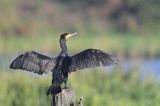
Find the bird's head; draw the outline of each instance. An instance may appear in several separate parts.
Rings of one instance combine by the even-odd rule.
[[[66,40],[67,40],[71,37],[78,34],[79,33],[71,33],[73,34],[68,33],[64,33],[61,35],[61,39]]]

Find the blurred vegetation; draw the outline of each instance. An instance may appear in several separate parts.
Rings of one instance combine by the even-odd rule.
[[[67,44],[69,50],[69,54],[79,53],[78,52],[88,48],[98,48],[110,53],[122,56],[131,56],[138,57],[136,56],[149,57],[160,56],[160,45],[160,41],[159,43],[160,36],[154,37],[156,36],[147,36],[144,38],[143,36],[139,36],[137,37],[135,33],[126,33],[127,37],[122,35],[124,35],[125,34],[117,33],[114,32],[109,35],[108,34],[100,36],[96,36],[92,37],[93,36],[87,36],[81,35],[81,33],[68,41]],[[21,36],[3,38],[1,43],[0,53],[4,53],[2,54],[9,53],[14,53],[12,54],[21,53],[27,51],[33,50],[39,52],[52,54],[52,56],[57,54],[60,52],[59,39],[59,34],[56,35],[58,36],[47,35],[49,36],[35,36],[30,38]]]
[[[77,32],[80,34],[75,38],[67,42],[70,54],[79,52],[87,48],[98,48],[110,53],[118,55],[118,57],[125,56],[134,56],[132,57],[141,56],[147,57],[154,56],[160,56],[160,41],[159,43],[160,35],[160,0],[0,0],[0,56],[6,56],[6,58],[13,56],[22,52],[32,50],[43,53],[43,54],[48,53],[53,55],[58,54],[60,50],[59,45],[59,37],[62,32]],[[160,87],[160,83],[154,80],[153,76],[148,76],[144,81],[138,71],[141,69],[132,69],[129,74],[121,70],[117,69],[110,73],[106,73],[102,71],[98,72],[98,70],[91,72],[79,72],[72,74],[69,78],[69,87],[74,88],[77,93],[77,98],[83,95],[85,106],[160,106],[160,95],[159,91]],[[40,76],[26,73],[26,72],[17,71],[11,72],[5,70],[9,68],[1,69],[3,64],[8,64],[4,60],[0,60],[0,82],[0,106],[50,106],[51,97],[47,97],[45,94],[51,82],[51,76]]]
[[[78,72],[70,75],[69,80],[69,85],[70,87],[75,89],[77,94],[77,99],[81,96],[83,96],[84,100],[84,106],[117,106],[115,105],[122,106],[159,106],[160,104],[160,92],[159,94],[160,85],[158,82],[154,81],[153,77],[151,77],[146,80],[141,80],[138,71],[134,70],[133,69],[131,73],[127,74],[120,70],[114,70],[114,72],[109,74],[105,74],[107,73],[103,71],[98,72],[98,70],[94,71],[82,72]],[[48,88],[48,86],[51,82],[51,77],[45,76],[34,76],[30,74],[27,74],[21,71],[7,72],[1,71],[0,76],[1,83],[0,84],[0,105],[3,106],[50,106],[50,104],[51,96],[47,97],[46,92]],[[11,75],[13,76],[8,76]]]
[[[73,46],[69,50],[74,51],[85,49],[84,47],[90,47],[101,48],[107,51],[108,50],[111,52],[124,54],[125,55],[134,55],[159,56],[160,54],[159,44],[158,38],[159,40],[160,27],[159,0],[100,0],[80,0],[76,1],[72,0],[26,0],[9,0],[5,1],[0,1],[0,53],[6,53],[23,51],[32,50],[48,52],[59,52],[59,47],[58,43],[59,35],[64,32],[78,32],[79,34],[78,40],[74,39],[73,41],[68,42],[68,44]],[[98,42],[102,40],[101,44]]]
[[[40,0],[9,0],[5,1],[0,1],[0,36],[12,36],[16,35],[25,36],[42,35],[47,32],[47,33],[53,33],[67,31],[89,32],[91,33],[95,32],[95,35],[107,32],[105,31],[114,27],[117,31],[124,32],[133,31],[145,28],[146,25],[150,27],[150,23],[158,24],[160,19],[160,15],[159,10],[160,4],[159,0],[102,0],[75,0],[44,0],[46,1]]]

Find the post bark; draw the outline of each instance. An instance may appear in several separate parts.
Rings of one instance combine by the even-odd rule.
[[[80,100],[81,101],[76,101],[75,98],[75,91],[72,89],[62,89],[62,92],[54,96],[53,97],[52,103],[51,106],[83,106],[82,99],[81,97]]]

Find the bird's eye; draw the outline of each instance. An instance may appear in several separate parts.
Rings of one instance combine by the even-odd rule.
[[[64,37],[65,41],[67,38],[66,34]]]

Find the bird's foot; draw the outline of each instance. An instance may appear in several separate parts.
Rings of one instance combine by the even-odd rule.
[[[62,89],[68,89],[69,87],[68,88],[66,83],[64,83],[64,88]]]
[[[62,89],[68,89],[70,88],[66,86]]]

